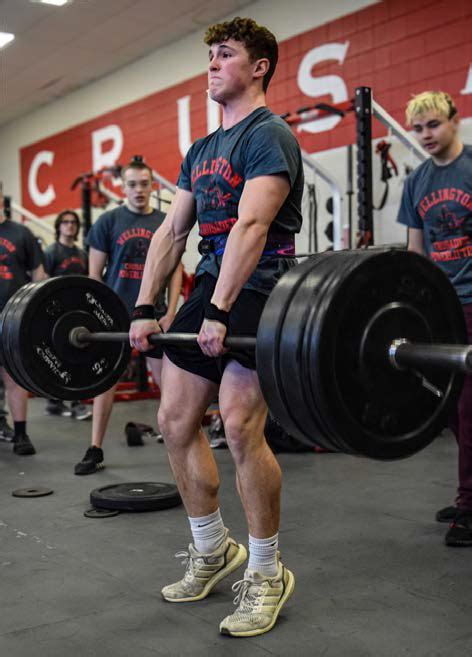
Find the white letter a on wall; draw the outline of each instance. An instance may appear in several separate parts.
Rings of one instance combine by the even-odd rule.
[[[472,93],[472,64],[469,68],[467,80],[464,89],[462,89],[460,93],[463,95],[467,95]]]

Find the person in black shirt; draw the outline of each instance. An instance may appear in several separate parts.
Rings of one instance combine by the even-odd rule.
[[[58,214],[54,224],[56,240],[44,250],[44,265],[47,275],[51,277],[66,275],[88,275],[88,257],[85,251],[76,245],[80,231],[80,218],[74,210],[65,209]],[[84,404],[79,401],[72,402],[70,408],[62,400],[49,399],[46,408],[46,413],[55,416],[72,417],[78,420],[88,419],[92,413]]]
[[[3,198],[0,190],[0,312],[4,308],[9,298],[20,288],[31,280],[38,281],[46,277],[42,262],[42,252],[38,241],[31,231],[24,225],[6,219],[3,209]],[[22,388],[11,378],[4,366],[0,367],[9,408],[14,422],[13,451],[20,455],[33,455],[36,451],[26,431],[26,424],[28,392]]]
[[[44,250],[44,267],[47,274],[51,277],[66,275],[88,275],[88,257],[85,251],[76,245],[79,236],[81,224],[78,214],[73,210],[66,209],[60,212],[57,217],[54,224],[56,240]]]

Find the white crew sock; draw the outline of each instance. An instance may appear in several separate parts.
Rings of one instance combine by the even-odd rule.
[[[260,539],[249,535],[249,560],[247,568],[256,571],[265,576],[272,577],[276,575],[278,571],[277,555],[278,543],[278,533],[271,537]]]
[[[219,507],[216,511],[208,515],[200,517],[189,517],[189,519],[194,545],[197,551],[204,554],[208,554],[214,552],[223,542],[225,533],[225,529]]]

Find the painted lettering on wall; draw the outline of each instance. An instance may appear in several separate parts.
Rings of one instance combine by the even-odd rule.
[[[400,123],[404,124],[404,107],[411,94],[430,88],[444,88],[454,97],[461,117],[472,117],[472,50],[468,36],[472,31],[472,11],[457,15],[444,25],[439,0],[424,7],[424,0],[397,0],[393,3],[385,0],[286,40],[280,44],[278,65],[266,99],[273,112],[281,114],[320,102],[339,103],[352,98],[356,86],[372,86],[376,100]],[[80,189],[70,190],[71,182],[81,173],[127,162],[134,154],[142,154],[149,166],[173,183],[177,179],[180,163],[193,141],[217,129],[220,119],[220,108],[207,95],[207,75],[202,74],[25,147],[20,151],[22,204],[38,216],[52,215],[66,207],[80,207]],[[311,153],[338,148],[355,142],[354,116],[331,116],[304,124],[297,129],[297,137],[303,149]],[[374,122],[373,137],[385,134],[385,127]],[[440,29],[441,42],[434,36]],[[437,3],[438,11],[431,11]]]

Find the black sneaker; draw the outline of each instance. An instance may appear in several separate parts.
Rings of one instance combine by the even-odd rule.
[[[15,454],[22,455],[32,455],[36,453],[36,451],[28,436],[25,434],[22,435],[14,436],[13,441],[13,450]]]
[[[14,435],[14,431],[9,425],[5,416],[0,416],[0,441],[12,442]]]
[[[74,473],[77,475],[81,475],[92,474],[105,467],[103,463],[104,457],[102,449],[91,445],[87,450],[84,457],[81,462],[77,463],[74,468]]]
[[[437,522],[446,523],[450,523],[454,521],[459,513],[459,509],[455,506],[449,506],[441,509],[437,512],[435,518]]]
[[[81,403],[73,403],[71,406],[71,413],[73,418],[77,420],[81,421],[89,419],[92,415],[92,410],[83,404]]]
[[[49,400],[46,406],[45,413],[49,415],[67,417],[71,417],[72,411],[68,408],[66,404],[60,400]]]
[[[447,546],[462,547],[472,547],[472,512],[466,512],[458,510],[459,512],[455,519],[451,524],[449,529],[445,537],[445,542]]]

